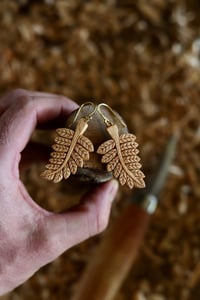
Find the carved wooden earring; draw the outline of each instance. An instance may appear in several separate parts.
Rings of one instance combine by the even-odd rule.
[[[88,124],[96,110],[95,105],[91,102],[87,102],[80,106],[77,112],[72,124],[70,126],[74,124],[82,108],[87,105],[92,104],[94,109],[90,114],[78,120],[75,131],[71,129],[67,128],[58,128],[56,131],[58,136],[55,139],[55,144],[51,145],[54,151],[50,154],[49,164],[45,166],[46,170],[42,172],[41,176],[48,180],[52,180],[56,183],[60,182],[63,178],[66,179],[72,174],[76,173],[78,167],[83,167],[83,162],[89,159],[89,153],[94,151],[93,143],[89,139],[83,135],[87,128]]]
[[[101,108],[103,106],[110,110],[115,116],[117,116],[111,108],[106,104],[102,103],[98,105],[97,109],[99,113],[103,119],[106,126],[109,134],[112,138],[101,144],[97,150],[97,153],[103,155],[101,161],[103,163],[107,163],[107,171],[112,172],[114,177],[118,179],[121,185],[127,184],[130,189],[134,187],[142,188],[145,187],[145,183],[143,179],[145,176],[141,170],[141,164],[139,163],[140,159],[137,155],[139,151],[137,148],[138,144],[135,142],[136,136],[130,133],[123,134],[119,137],[119,131],[117,125],[112,122],[102,113]],[[120,120],[123,126],[127,125]]]

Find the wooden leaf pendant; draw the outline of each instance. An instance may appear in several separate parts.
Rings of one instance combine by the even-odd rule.
[[[119,179],[120,184],[123,185],[127,184],[131,190],[134,186],[140,188],[145,187],[145,183],[143,179],[145,176],[141,170],[141,164],[139,163],[140,159],[138,156],[139,151],[137,148],[138,144],[135,141],[136,138],[135,135],[129,133],[123,134],[119,136],[118,128],[117,125],[113,125],[109,127],[108,126],[107,130],[112,138],[112,139],[108,140],[99,146],[96,153],[103,155],[101,161],[107,164],[107,171],[112,172],[114,177]]]
[[[45,165],[46,170],[42,172],[41,176],[47,180],[51,180],[56,183],[61,181],[63,178],[66,179],[72,174],[76,173],[78,167],[83,167],[83,162],[89,159],[89,153],[95,151],[92,142],[86,137],[82,135],[86,130],[88,126],[86,119],[82,118],[78,121],[75,131],[71,129],[65,128],[60,128],[56,130],[58,136],[55,139],[55,143],[52,147],[54,151],[50,154],[51,158],[49,160],[49,164]]]

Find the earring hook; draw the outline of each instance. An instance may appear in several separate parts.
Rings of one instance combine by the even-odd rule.
[[[76,121],[78,117],[78,116],[83,108],[84,107],[88,105],[92,105],[94,109],[93,108],[92,112],[85,117],[83,117],[87,120],[85,121],[90,121],[93,115],[96,111],[97,107],[94,106],[96,105],[92,102],[87,102],[83,103],[79,108],[78,111],[77,111],[73,121],[69,126],[69,127],[73,125]]]
[[[100,103],[97,107],[97,110],[99,114],[100,114],[104,121],[106,125],[107,126],[111,126],[115,124],[107,118],[102,112],[100,108],[103,106],[107,108],[114,116],[114,117],[118,118],[118,119],[122,125],[122,126],[127,127],[127,125],[121,120],[110,106],[104,103]]]

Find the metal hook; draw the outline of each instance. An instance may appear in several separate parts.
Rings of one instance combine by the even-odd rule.
[[[104,103],[100,103],[97,107],[97,110],[99,114],[100,114],[104,121],[106,125],[107,126],[111,126],[115,124],[107,118],[102,112],[100,108],[102,107],[100,106],[103,106],[107,108],[117,119],[118,117],[118,119],[122,125],[122,126],[127,127],[127,126],[117,115],[110,106]]]
[[[77,111],[73,121],[69,126],[69,127],[73,125],[76,121],[78,117],[78,114],[79,116],[81,109],[82,111],[82,108],[88,105],[92,105],[94,109],[93,109],[91,113],[85,117],[84,118],[88,121],[90,121],[93,115],[96,111],[97,107],[94,106],[96,105],[92,102],[86,102],[84,103],[79,107],[78,111]]]

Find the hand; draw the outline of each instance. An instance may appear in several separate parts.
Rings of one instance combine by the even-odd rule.
[[[0,100],[0,209],[0,294],[6,293],[22,283],[35,273],[39,268],[52,261],[67,249],[96,234],[102,231],[107,225],[112,202],[117,190],[117,183],[113,181],[108,182],[97,187],[84,196],[81,203],[77,208],[65,213],[58,214],[47,211],[37,205],[28,193],[25,187],[19,177],[19,165],[20,159],[23,163],[23,150],[26,146],[34,129],[38,124],[47,123],[51,120],[57,119],[62,116],[66,116],[78,107],[74,102],[62,96],[55,95],[37,92],[31,92],[23,90],[17,90],[8,94]]]

